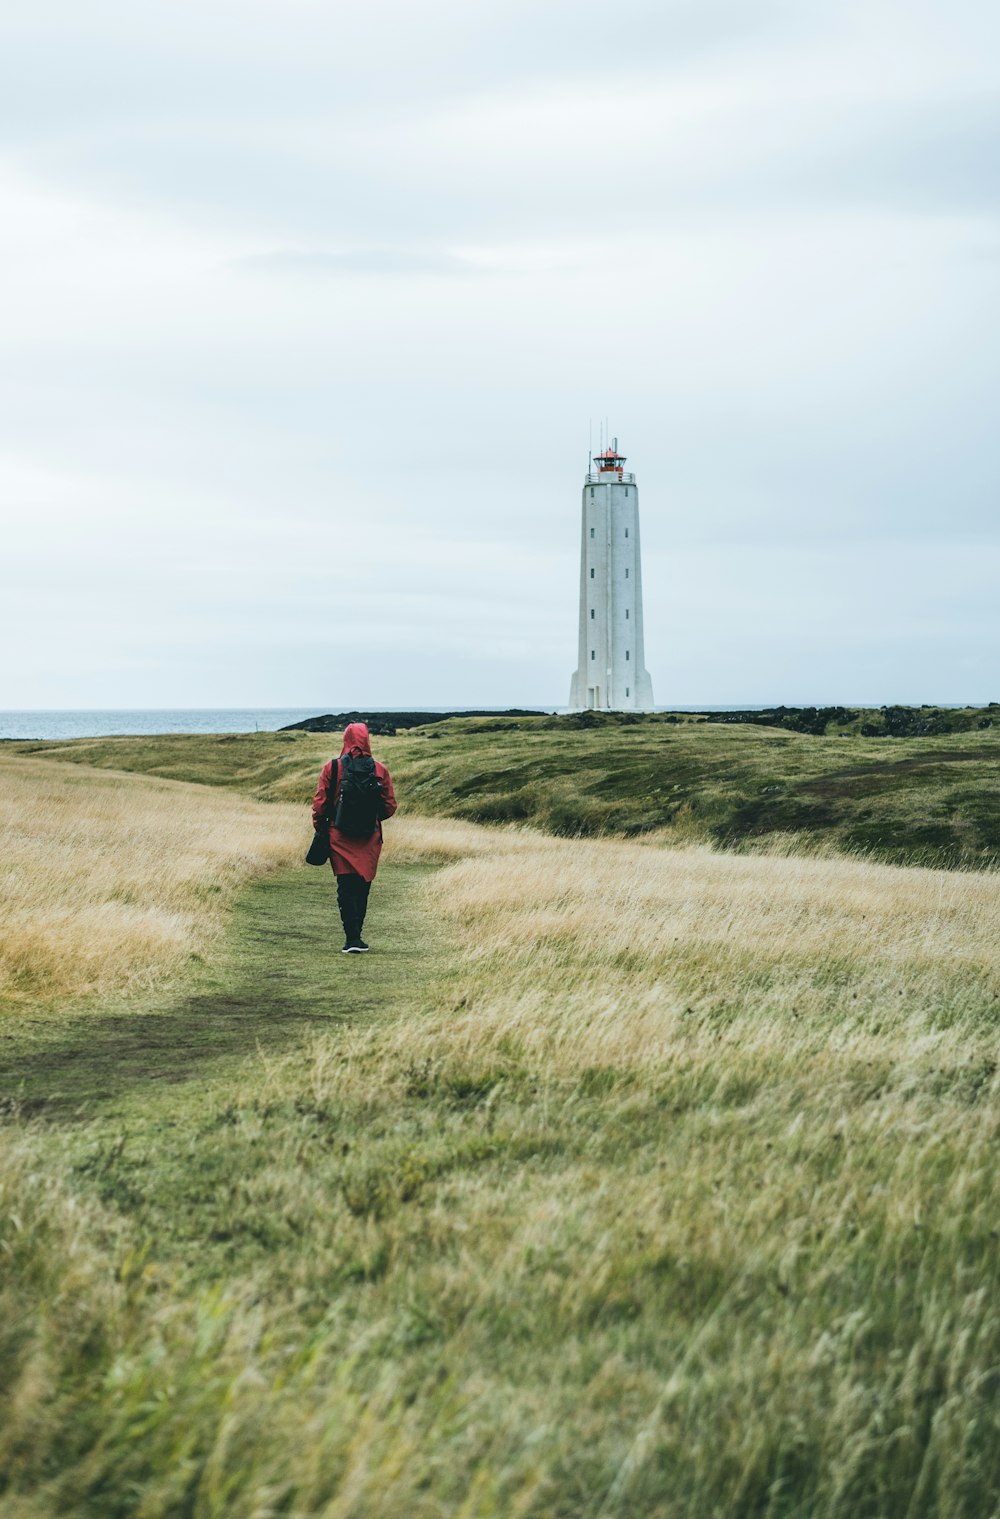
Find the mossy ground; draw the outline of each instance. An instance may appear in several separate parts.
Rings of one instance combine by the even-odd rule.
[[[255,882],[236,906],[226,942],[157,992],[15,1008],[3,1023],[0,1152],[0,1519],[703,1519],[977,1519],[1000,1509],[1000,1251],[994,1157],[1000,1099],[995,1046],[999,986],[995,876],[885,869],[856,861],[747,856],[421,822],[373,888],[368,957],[342,957],[331,876],[303,868]],[[614,785],[605,733],[461,729],[391,741],[400,792],[452,812],[476,806],[486,774],[513,782],[535,758],[566,804],[572,785]],[[307,794],[328,740],[268,738],[96,748],[90,758],[155,772],[199,768],[201,779],[290,800]],[[701,796],[718,795],[777,752],[788,784],[816,780],[815,739],[769,733],[676,731],[624,730],[616,765],[706,761]],[[939,766],[991,763],[964,735],[969,760],[950,750]],[[653,769],[635,784],[637,804],[650,793]]]
[[[777,835],[792,835],[799,846],[868,854],[891,863],[949,866],[988,866],[1000,858],[1000,729],[907,739],[804,735],[778,729],[653,718],[634,724],[602,723],[582,729],[571,719],[452,720],[378,741],[378,751],[391,768],[406,809],[482,822],[521,822],[565,836],[662,834],[683,841],[702,839],[730,848],[761,845]],[[259,798],[306,801],[337,740],[323,734],[259,734],[92,740],[43,746],[50,757],[241,788]]]

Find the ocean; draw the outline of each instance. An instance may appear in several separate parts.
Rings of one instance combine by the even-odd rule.
[[[271,732],[332,709],[315,707],[285,709],[253,708],[22,710],[0,711],[0,740],[59,740],[111,736],[136,736],[172,733],[234,733]],[[378,707],[379,712],[414,710],[441,713],[461,709],[416,704],[413,709]],[[680,706],[657,708],[666,711],[727,711],[733,708],[709,704],[701,707]],[[739,710],[754,710],[755,706],[739,705]],[[556,711],[554,705],[538,711]]]
[[[235,733],[270,732],[331,710],[350,710],[346,708],[316,707],[308,708],[278,709],[249,708],[231,709],[201,708],[192,709],[90,710],[0,710],[0,740],[63,740],[95,737],[156,735],[170,733]],[[421,705],[416,710],[428,712],[446,712],[456,709]],[[371,709],[381,712],[407,711],[412,709],[380,707]]]
[[[54,740],[121,735],[155,735],[169,733],[251,733],[255,731],[272,731],[317,714],[324,709],[224,709],[202,708],[195,709],[99,710],[42,710],[0,711],[0,739]]]

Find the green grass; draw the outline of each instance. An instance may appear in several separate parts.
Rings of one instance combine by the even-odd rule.
[[[852,890],[826,960],[772,953],[738,921],[795,862],[729,860],[544,841],[536,851],[488,854],[445,872],[387,866],[374,888],[369,957],[341,957],[329,875],[304,871],[256,884],[238,907],[224,955],[167,998],[102,1012],[91,1003],[7,1029],[5,1089],[21,1096],[2,1131],[0,1358],[11,1374],[0,1403],[0,1514],[5,1519],[321,1519],[636,1519],[802,1519],[978,1519],[1000,1503],[997,1193],[996,976],[961,905],[980,884],[955,877],[964,964],[901,957],[890,934],[853,959],[848,927],[863,935],[891,873],[808,861],[801,889]],[[696,923],[681,943],[652,934],[640,893],[663,892],[662,915],[721,889],[735,914],[731,937],[712,947]],[[593,931],[606,919],[627,921],[619,937]],[[524,893],[542,870],[545,900]]]
[[[155,993],[11,1006],[0,1036],[0,1519],[715,1519],[975,1519],[1000,1512],[1000,1236],[995,1150],[1000,1121],[996,1036],[1000,989],[995,876],[888,870],[858,861],[747,856],[470,828],[417,826],[409,843],[402,823],[399,859],[459,859],[443,869],[386,860],[373,890],[368,957],[343,957],[330,874],[302,869],[257,881],[237,903],[225,942]],[[850,781],[849,800],[891,810],[918,828],[917,800],[959,773],[967,818],[993,793],[989,733],[886,743],[671,724],[491,728],[458,722],[380,744],[411,810],[475,816],[495,796],[536,787],[530,821],[577,834],[597,826],[558,809],[648,805],[658,778],[687,776],[666,840],[761,837],[752,830],[723,835],[764,775],[788,797]],[[307,796],[330,740],[263,735],[245,739],[111,740],[56,748],[52,758],[203,780],[276,800]],[[842,827],[811,830],[849,849]]]
[[[818,844],[846,853],[865,853],[894,864],[921,863],[946,867],[992,865],[1000,856],[1000,739],[996,729],[922,738],[815,737],[773,729],[654,719],[626,725],[608,721],[581,730],[571,718],[516,720],[454,720],[377,742],[406,810],[486,822],[522,822],[565,836],[638,835],[665,830],[679,840],[703,839],[735,849],[790,834],[805,848]],[[54,758],[239,788],[263,799],[306,800],[337,741],[324,735],[263,734],[235,737],[179,736],[90,740],[43,746]]]
[[[358,958],[340,955],[343,938],[330,871],[310,870],[267,877],[245,893],[221,953],[189,970],[179,994],[86,997],[19,1009],[0,1024],[0,1076],[6,1101],[21,1115],[64,1116],[98,1107],[104,1115],[140,1111],[161,1088],[202,1080],[218,1071],[223,1082],[231,1079],[233,1065],[259,1049],[273,1054],[290,1042],[300,1044],[319,1028],[378,1015],[410,997],[427,980],[432,934],[416,902],[428,867],[413,865],[394,868],[387,889],[382,879],[374,889],[368,927],[377,940],[391,921],[392,954],[371,956],[366,974],[352,974]]]

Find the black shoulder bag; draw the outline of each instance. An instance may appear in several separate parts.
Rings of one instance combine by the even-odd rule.
[[[331,854],[329,830],[333,815],[333,797],[335,792],[339,760],[333,759],[325,809],[315,830],[314,837],[305,858],[306,863],[313,866],[322,866],[329,861]]]

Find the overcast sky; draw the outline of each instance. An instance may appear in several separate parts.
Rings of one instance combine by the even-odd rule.
[[[38,0],[7,10],[0,34],[0,512],[0,706],[558,704],[566,701],[576,648],[580,494],[591,426],[607,416],[638,479],[643,539],[647,661],[658,703],[1000,700],[1000,90],[1000,8],[988,0],[496,0],[197,0]]]

